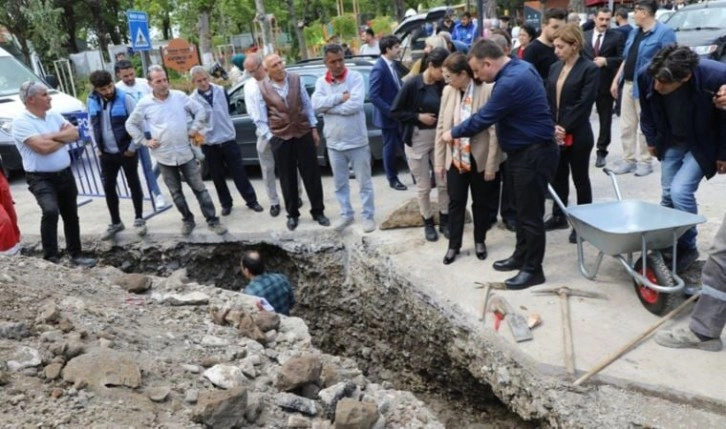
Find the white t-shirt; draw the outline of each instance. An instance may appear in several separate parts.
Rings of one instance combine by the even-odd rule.
[[[131,95],[137,103],[143,96],[150,94],[152,91],[146,79],[136,77],[134,86],[128,86],[122,81],[120,81],[115,84],[116,88],[117,88],[130,95]]]
[[[368,45],[367,43],[362,45],[359,51],[359,55],[380,55],[380,50],[377,40],[373,46]]]

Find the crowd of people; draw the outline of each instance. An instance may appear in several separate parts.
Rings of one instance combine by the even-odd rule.
[[[369,97],[374,106],[373,123],[382,130],[384,171],[391,189],[407,191],[397,174],[397,154],[403,151],[414,182],[426,240],[437,241],[440,233],[449,241],[443,264],[454,263],[462,247],[466,205],[471,192],[475,256],[480,260],[487,259],[486,234],[500,214],[508,229],[517,233],[512,256],[493,263],[494,270],[517,272],[504,282],[509,290],[520,290],[544,283],[545,231],[568,227],[566,216],[557,205],[545,221],[545,201],[548,183],[567,206],[572,174],[578,205],[594,201],[589,175],[592,149],[597,148],[595,167],[606,167],[614,106],[619,102],[623,159],[610,166],[614,174],[650,175],[654,158],[661,160],[661,205],[696,213],[695,193],[702,179],[726,172],[726,65],[697,57],[689,48],[675,44],[674,32],[656,20],[657,0],[635,0],[635,28],[630,28],[619,9],[615,15],[621,27],[611,29],[612,11],[600,8],[587,32],[562,9],[546,9],[540,34],[527,25],[519,27],[518,46],[513,46],[511,31],[483,22],[481,36],[467,13],[455,24],[445,15],[439,32],[427,38],[424,56],[409,72],[399,63],[400,39],[386,35],[377,42],[372,31],[365,31],[363,51],[379,57],[370,71]],[[88,100],[91,129],[101,161],[101,171],[111,223],[104,237],[109,239],[123,229],[115,187],[119,170],[125,170],[134,205],[134,227],[139,235],[146,234],[137,166],[140,159],[145,171],[151,168],[150,152],[182,218],[182,235],[190,235],[196,223],[182,191],[183,181],[193,190],[209,228],[219,235],[226,233],[202,178],[196,145],[207,159],[223,217],[231,214],[233,199],[223,173],[227,169],[249,210],[263,212],[255,190],[246,176],[229,111],[227,92],[211,81],[207,69],[194,66],[189,75],[196,88],[190,95],[171,89],[163,67],[150,66],[145,83],[137,79],[127,63],[116,64],[117,84],[109,72],[97,71],[89,77],[94,90]],[[368,234],[376,229],[374,193],[364,107],[366,95],[363,75],[345,66],[346,48],[330,43],[323,52],[327,73],[319,78],[310,97],[298,75],[287,70],[279,55],[236,57],[235,67],[251,76],[244,88],[247,109],[256,127],[257,149],[272,217],[282,213],[275,175],[277,171],[289,231],[299,226],[302,186],[309,197],[312,220],[325,228],[332,224],[325,214],[322,180],[317,161],[317,114],[324,116],[323,129],[340,215],[333,228],[342,232],[355,221],[348,176],[352,169],[359,188],[362,230]],[[67,246],[72,263],[91,266],[96,261],[82,256],[75,198],[77,194],[66,145],[79,137],[76,128],[50,110],[50,94],[43,83],[27,82],[19,91],[27,110],[13,122],[13,134],[21,154],[30,189],[42,210],[41,235],[45,259],[58,261],[57,226],[59,214],[63,219]],[[662,344],[713,349],[726,321],[726,280],[720,267],[726,266],[726,230],[722,227],[704,272],[704,287],[690,331],[660,336]],[[678,271],[686,269],[698,257],[695,226],[678,240]],[[264,273],[259,254],[245,256],[242,268],[249,279]],[[595,106],[600,130],[596,141],[589,117]],[[437,190],[439,228],[437,232],[431,192]],[[284,281],[272,277],[259,285],[262,289]],[[285,291],[282,308],[291,306]],[[573,229],[569,242],[578,241]]]

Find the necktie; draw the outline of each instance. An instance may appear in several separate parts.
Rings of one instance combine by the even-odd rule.
[[[599,33],[597,37],[593,50],[594,54],[595,57],[599,56],[599,52],[601,44],[602,33]]]

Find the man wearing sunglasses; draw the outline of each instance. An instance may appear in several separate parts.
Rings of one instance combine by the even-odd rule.
[[[714,97],[726,78],[726,64],[706,59],[699,59],[698,55],[686,46],[671,45],[664,48],[655,55],[651,63],[638,73],[638,84],[640,88],[641,127],[646,139],[649,154],[659,159],[661,163],[661,180],[662,194],[661,205],[697,214],[695,193],[703,177],[709,179],[717,173],[726,174],[726,111],[718,109],[714,104]],[[677,250],[677,271],[682,272],[698,258],[696,239],[697,232],[694,225],[679,238]]]
[[[95,266],[96,260],[82,256],[79,221],[76,200],[78,192],[73,174],[70,167],[71,161],[68,145],[78,140],[79,134],[77,129],[58,113],[51,111],[51,97],[46,86],[42,83],[28,80],[19,88],[19,97],[26,109],[12,121],[12,134],[22,159],[30,192],[34,195],[42,211],[41,224],[41,237],[44,259],[56,263],[60,261],[57,233],[59,215],[63,220],[66,245],[72,264],[90,267]]]

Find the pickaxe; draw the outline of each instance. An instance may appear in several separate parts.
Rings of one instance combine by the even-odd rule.
[[[605,295],[599,293],[586,291],[576,290],[564,286],[558,288],[538,290],[533,292],[535,294],[546,295],[550,294],[555,295],[559,295],[560,301],[563,336],[563,342],[566,372],[570,375],[575,375],[575,364],[574,351],[568,297],[575,296],[588,298],[607,299]]]

